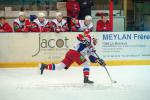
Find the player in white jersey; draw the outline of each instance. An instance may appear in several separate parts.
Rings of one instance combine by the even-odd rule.
[[[45,18],[45,14],[41,12],[38,14],[38,18],[33,21],[32,26],[31,28],[32,32],[50,32],[51,30],[50,31],[51,26],[49,21],[47,21],[49,20]]]
[[[86,31],[92,32],[93,28],[92,17],[91,16],[87,16],[86,15],[85,20],[79,20],[75,19],[75,18],[71,20],[71,30],[74,31],[83,31],[81,32]]]
[[[64,19],[62,13],[58,12],[56,14],[56,18],[51,21],[51,25],[52,27],[51,31],[53,32],[57,32],[57,33],[61,32],[65,32],[69,31],[68,25],[66,19]]]

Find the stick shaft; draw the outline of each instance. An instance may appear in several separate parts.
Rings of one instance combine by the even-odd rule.
[[[113,82],[113,81],[110,75],[108,70],[107,70],[106,66],[103,66],[106,71],[108,76],[109,76],[110,81]],[[96,52],[95,53],[95,54],[98,58],[99,60],[100,58]],[[99,62],[99,64],[100,64],[100,63]]]
[[[111,83],[113,81],[110,75],[108,70],[107,70],[106,66],[103,66],[105,69],[108,75],[110,80],[111,80]]]

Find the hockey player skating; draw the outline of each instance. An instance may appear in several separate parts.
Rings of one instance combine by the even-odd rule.
[[[93,63],[98,63],[96,62],[101,61],[96,57],[94,52],[95,52],[94,46],[97,44],[97,39],[93,37],[92,38],[89,34],[85,33],[84,35],[80,34],[78,34],[77,38],[80,42],[72,49],[69,50],[66,54],[64,59],[58,64],[52,64],[54,63],[50,64],[40,64],[41,75],[42,75],[44,70],[46,69],[49,70],[53,70],[68,69],[71,65],[74,61],[75,62],[79,65],[82,65],[83,67],[83,71],[84,81],[83,81],[84,83],[93,84],[94,82],[90,80],[89,81],[90,70],[90,66],[88,64],[88,60],[87,62],[86,56],[88,56],[89,60]],[[105,63],[101,58],[102,64],[100,65],[105,65]]]

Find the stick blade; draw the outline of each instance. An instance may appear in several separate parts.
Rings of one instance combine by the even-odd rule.
[[[117,83],[117,81],[113,80],[112,79],[112,83]]]

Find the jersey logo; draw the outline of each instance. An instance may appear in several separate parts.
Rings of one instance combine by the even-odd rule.
[[[80,56],[80,60],[83,61],[86,59],[82,56]]]

